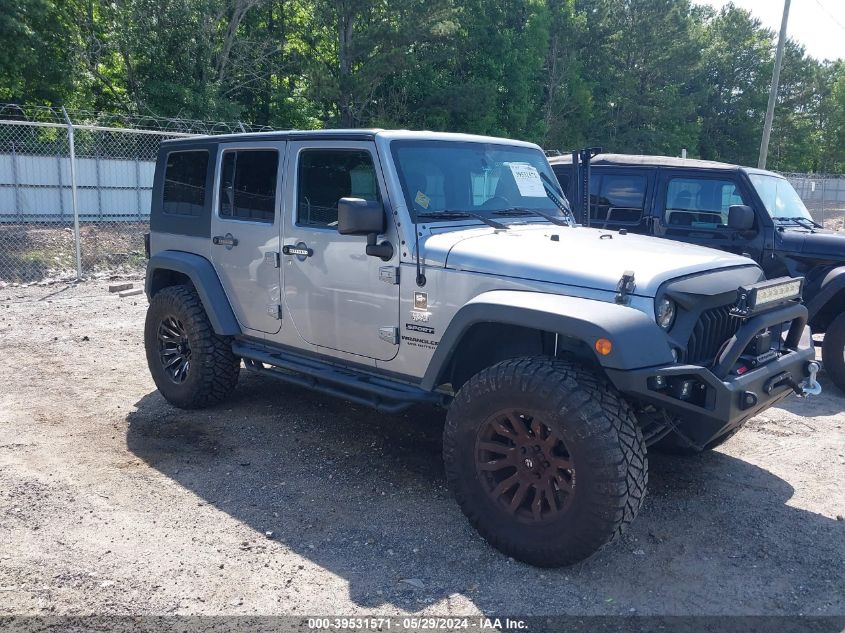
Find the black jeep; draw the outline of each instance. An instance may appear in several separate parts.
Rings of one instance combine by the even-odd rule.
[[[797,193],[785,178],[773,172],[718,162],[667,157],[600,153],[586,150],[569,155],[550,157],[550,163],[564,191],[572,202],[577,220],[592,227],[647,234],[719,249],[745,255],[756,261],[770,279],[787,275],[805,278],[804,299],[809,312],[809,322],[814,333],[825,334],[822,345],[824,368],[836,386],[845,392],[845,235],[828,230],[813,220]]]

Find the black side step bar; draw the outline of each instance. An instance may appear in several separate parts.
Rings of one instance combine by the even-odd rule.
[[[238,340],[232,347],[234,354],[242,358],[247,369],[297,385],[373,408],[386,413],[398,413],[420,403],[443,405],[446,397],[442,394],[425,391],[417,387],[382,377],[372,375],[287,351],[278,351]]]

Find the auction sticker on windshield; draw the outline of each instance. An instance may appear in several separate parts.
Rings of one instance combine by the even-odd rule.
[[[535,167],[526,163],[508,163],[521,196],[526,197],[546,197],[545,190],[541,179],[539,173]]]

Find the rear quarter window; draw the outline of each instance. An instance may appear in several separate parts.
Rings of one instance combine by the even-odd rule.
[[[203,214],[206,197],[206,183],[209,154],[207,150],[172,152],[168,154],[164,176],[163,199],[162,210],[164,214],[199,217]]]
[[[571,182],[571,169],[566,167],[559,167],[553,164],[553,171],[559,183],[564,194],[568,196],[570,192],[569,190]]]
[[[613,225],[638,224],[644,212],[647,183],[647,176],[636,174],[603,174],[591,178],[590,207],[592,221],[602,225]]]

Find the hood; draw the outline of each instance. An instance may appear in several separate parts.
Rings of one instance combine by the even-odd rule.
[[[781,244],[783,249],[809,257],[831,260],[845,260],[845,235],[830,231],[817,229],[811,232],[792,230],[781,232]]]
[[[542,225],[523,227],[511,225],[508,231],[483,228],[450,231],[429,235],[420,246],[427,265],[439,265],[454,269],[544,282],[557,283],[615,292],[619,280],[626,271],[634,271],[636,287],[633,294],[652,298],[661,284],[671,279],[719,268],[756,265],[751,259],[716,250],[658,238],[633,234],[621,235],[615,232],[583,227],[561,227]]]

